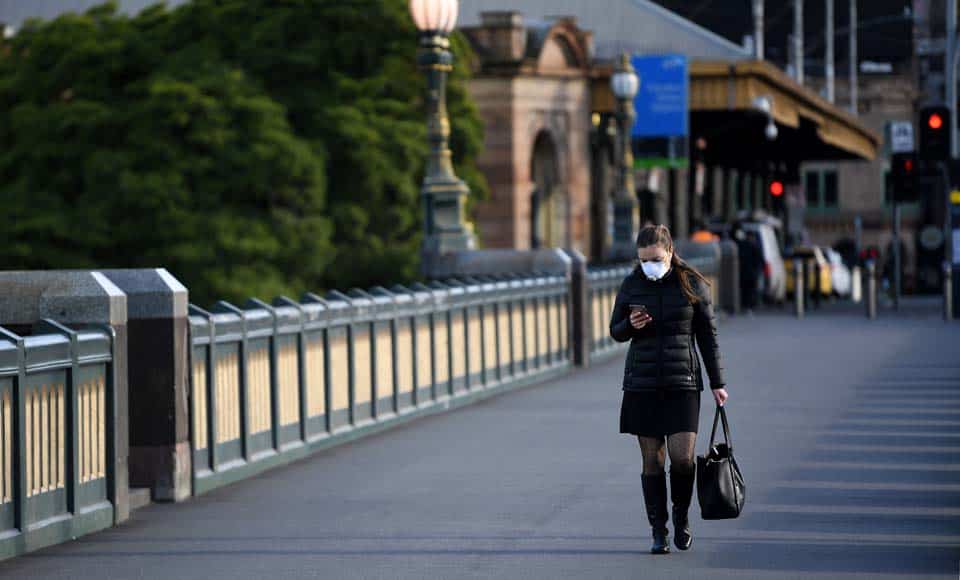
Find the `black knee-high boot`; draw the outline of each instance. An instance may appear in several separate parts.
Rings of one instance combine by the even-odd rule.
[[[642,485],[645,504],[649,522],[653,531],[653,544],[650,552],[657,554],[669,553],[669,532],[666,524],[668,520],[666,474],[662,472],[656,475],[642,475]]]
[[[691,470],[675,470],[671,464],[670,475],[671,498],[673,506],[672,511],[674,526],[674,544],[681,550],[688,550],[693,543],[688,520],[688,512],[692,497],[695,478],[695,464]]]

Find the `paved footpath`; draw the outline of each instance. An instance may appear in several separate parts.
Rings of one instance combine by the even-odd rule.
[[[738,578],[957,578],[960,567],[960,324],[945,325],[934,311],[872,322],[827,306],[801,322],[777,313],[724,321],[719,332],[731,397],[728,406],[735,449],[748,485],[748,507],[738,520],[702,522],[696,503],[692,510],[693,550],[653,557],[640,491],[641,458],[635,440],[617,432],[621,358],[562,378],[357,441],[180,505],[155,505],[139,511],[125,526],[0,564],[0,578],[128,579],[347,578]],[[697,452],[703,453],[714,406],[705,392]]]

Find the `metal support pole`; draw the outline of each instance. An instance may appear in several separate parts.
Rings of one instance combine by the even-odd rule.
[[[834,27],[834,0],[825,0],[826,40],[825,64],[826,96],[827,100],[831,103],[835,103],[835,90],[834,49],[835,36]]]
[[[635,116],[635,112],[632,100],[625,98],[617,98],[617,111],[619,146],[617,169],[617,187],[614,197],[614,236],[611,252],[614,260],[629,260],[635,256],[635,237],[638,229],[636,208],[637,204],[636,191],[633,172],[633,158],[631,140],[631,134]],[[629,54],[624,53],[620,58],[617,72],[634,72]]]
[[[866,315],[868,319],[873,320],[877,318],[877,291],[876,266],[874,260],[867,260],[864,271],[864,286],[866,293],[866,297],[865,301],[866,307]]]
[[[958,155],[957,132],[957,41],[956,37],[957,31],[957,0],[946,0],[947,15],[945,53],[945,76],[946,82],[945,99],[950,111],[950,149],[951,158],[956,158]]]
[[[753,0],[754,31],[754,59],[760,61],[764,60],[764,0]]]
[[[446,253],[473,249],[475,245],[473,233],[465,221],[465,205],[469,190],[468,186],[456,176],[449,147],[450,127],[446,102],[447,76],[452,69],[453,59],[448,38],[434,34],[425,34],[421,37],[418,64],[426,72],[427,80],[428,140],[431,147],[421,191],[425,228],[422,246],[423,259],[421,267],[428,276],[432,267],[431,259]]]
[[[795,259],[793,263],[794,269],[794,291],[795,313],[797,319],[804,319],[804,294],[803,290],[805,286],[804,269],[802,260]]]
[[[849,28],[849,84],[850,110],[852,114],[858,115],[858,75],[857,77],[858,59],[857,43],[858,33],[857,0],[849,0],[850,23]]]
[[[822,278],[822,268],[815,258],[813,260],[813,270],[815,275],[814,294],[814,303],[815,309],[819,310],[821,305],[822,295],[821,276]]]
[[[943,268],[944,280],[943,284],[945,305],[944,312],[945,319],[952,320],[953,303],[952,286],[953,265],[955,261],[953,238],[953,222],[951,196],[952,185],[950,172],[945,162],[940,163],[944,189],[944,222],[943,226],[944,244],[944,259]],[[955,0],[950,0],[949,4],[955,7]]]
[[[943,290],[944,294],[943,299],[943,316],[945,321],[949,321],[953,320],[953,302],[952,275],[953,277],[952,266],[949,260],[944,260],[943,265]]]
[[[862,248],[862,243],[863,221],[861,216],[857,215],[854,219],[855,258],[858,262],[860,259],[860,255]]]
[[[803,19],[803,0],[794,0],[794,33],[793,37],[794,49],[794,64],[796,79],[801,86],[804,82],[804,40],[803,36],[804,32]]]
[[[900,243],[901,221],[901,208],[899,203],[894,203],[894,210],[893,247],[894,258],[893,287],[893,303],[894,311],[899,311],[899,307],[901,292],[901,262],[902,260]]]

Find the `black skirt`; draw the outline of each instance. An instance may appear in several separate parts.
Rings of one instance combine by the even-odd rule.
[[[620,419],[620,433],[657,437],[680,432],[697,432],[699,424],[700,398],[700,390],[665,390],[661,392],[647,392],[623,391]]]

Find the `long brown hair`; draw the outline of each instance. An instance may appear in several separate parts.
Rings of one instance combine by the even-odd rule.
[[[693,279],[697,278],[709,286],[709,281],[693,267],[679,257],[675,249],[671,234],[665,225],[648,225],[640,229],[636,244],[638,248],[654,246],[658,246],[671,254],[671,266],[677,271],[682,291],[691,303],[697,303],[700,299],[693,287]],[[639,267],[639,260],[636,266]]]

